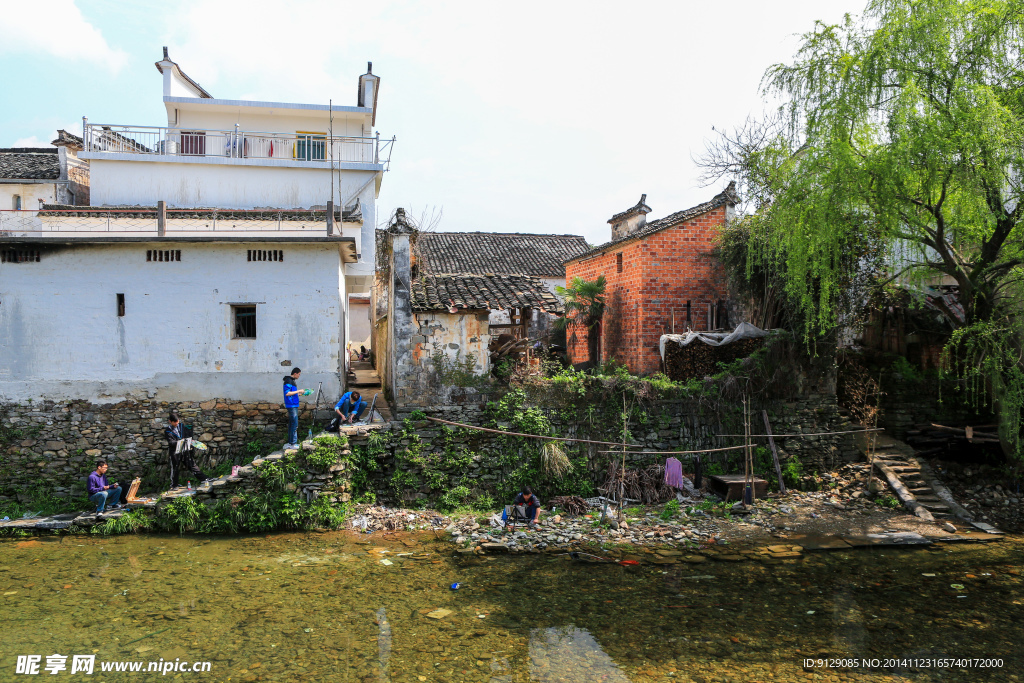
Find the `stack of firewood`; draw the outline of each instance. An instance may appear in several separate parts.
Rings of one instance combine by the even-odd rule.
[[[720,346],[712,346],[696,340],[685,346],[670,342],[666,345],[665,356],[665,374],[674,381],[684,381],[695,378],[702,378],[713,375],[720,371],[719,363],[730,363],[738,359],[747,357],[763,344],[763,338],[739,339],[731,344]]]

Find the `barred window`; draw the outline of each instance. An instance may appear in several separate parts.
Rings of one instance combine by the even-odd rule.
[[[31,249],[9,249],[5,250],[0,250],[0,263],[27,263],[40,262],[41,255],[39,250]]]
[[[256,339],[256,305],[232,305],[232,316],[234,327],[233,338],[248,339]]]
[[[146,255],[146,262],[162,262],[181,261],[181,250],[147,250]]]
[[[266,261],[283,262],[284,258],[283,250],[255,250],[251,249],[248,250],[247,261],[251,262],[260,261]]]

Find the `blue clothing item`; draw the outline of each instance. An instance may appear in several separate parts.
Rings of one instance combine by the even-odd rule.
[[[96,512],[103,512],[108,505],[112,506],[120,503],[121,489],[118,485],[105,491],[98,491],[89,496],[89,500],[96,505]]]
[[[357,402],[353,406],[352,397],[352,392],[346,392],[341,398],[335,406],[335,410],[340,410],[346,416],[353,413],[356,417],[359,417],[368,404],[360,396]]]
[[[289,396],[288,393],[297,390],[297,386],[294,384],[294,380],[290,380],[289,382],[284,383],[283,387],[284,399],[284,404],[286,408],[296,408],[300,406],[299,394]]]
[[[298,444],[297,432],[299,419],[299,410],[297,406],[287,408],[289,419],[289,444]]]
[[[87,494],[90,496],[98,492],[102,492],[109,483],[106,476],[97,474],[94,470],[88,477]]]

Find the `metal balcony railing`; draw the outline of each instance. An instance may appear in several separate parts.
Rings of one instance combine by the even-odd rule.
[[[137,154],[178,157],[213,157],[247,159],[292,160],[322,163],[326,167],[335,162],[382,164],[387,171],[395,138],[381,140],[379,133],[372,137],[333,136],[309,133],[263,132],[259,131],[192,129],[83,123],[85,152]]]

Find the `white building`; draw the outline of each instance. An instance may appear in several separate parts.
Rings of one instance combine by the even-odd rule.
[[[392,141],[381,142],[374,130],[379,79],[370,68],[360,77],[356,107],[215,99],[168,58],[166,47],[157,68],[162,76],[167,126],[83,123],[84,150],[77,155],[91,165],[91,207],[50,206],[0,216],[0,400],[21,401],[32,398],[77,399],[105,402],[144,396],[168,401],[226,398],[280,403],[282,378],[294,365],[303,368],[302,387],[322,385],[329,399],[344,388],[349,323],[348,296],[369,292],[374,246],[375,201]]]
[[[43,204],[89,205],[89,163],[80,159],[77,154],[82,150],[82,139],[64,130],[59,130],[57,138],[51,142],[52,147],[36,148],[0,148],[0,230],[3,222],[3,212],[38,209]]]

